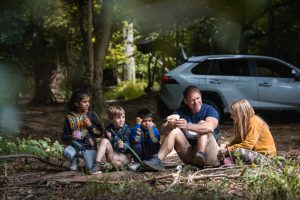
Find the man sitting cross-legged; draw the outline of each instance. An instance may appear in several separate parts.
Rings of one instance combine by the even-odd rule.
[[[163,159],[175,148],[176,151],[181,160],[186,164],[188,164],[202,168],[205,165],[218,165],[218,161],[217,156],[219,147],[216,141],[218,138],[219,131],[218,122],[219,117],[217,111],[211,106],[206,104],[202,104],[201,92],[197,87],[189,86],[183,91],[183,104],[180,108],[167,118],[167,122],[162,127],[162,134],[166,135],[157,154],[156,154],[149,160],[144,160],[145,170],[150,171],[159,171],[164,170],[164,166]]]

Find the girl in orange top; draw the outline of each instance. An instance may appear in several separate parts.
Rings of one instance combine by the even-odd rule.
[[[244,99],[233,102],[230,108],[231,118],[233,119],[234,127],[235,137],[226,148],[219,151],[218,157],[221,161],[226,155],[233,155],[234,161],[238,157],[247,164],[255,163],[260,164],[268,163],[269,159],[276,155],[276,149],[274,140],[268,126],[265,121],[256,115],[253,108],[247,100]]]

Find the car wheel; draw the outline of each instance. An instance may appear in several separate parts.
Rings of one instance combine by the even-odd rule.
[[[216,112],[217,111],[219,115],[219,123],[221,123],[224,115],[223,116],[223,112],[220,107],[221,106],[219,106],[214,102],[211,100],[207,99],[203,99],[203,103],[210,105],[215,108]]]

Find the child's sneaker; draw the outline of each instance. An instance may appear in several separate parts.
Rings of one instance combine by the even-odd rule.
[[[70,165],[69,169],[72,171],[77,171],[78,169],[78,162],[77,158],[74,158],[74,159],[70,161]]]
[[[95,164],[88,172],[89,175],[101,174],[102,173],[101,169],[102,171],[102,165],[104,164],[97,162]]]
[[[147,171],[161,171],[165,170],[164,163],[163,161],[159,159],[157,154],[154,154],[151,159],[142,161],[144,162],[144,170]]]
[[[136,162],[132,163],[130,166],[129,164],[129,169],[133,171],[138,171],[138,168],[142,167],[140,166],[142,165],[138,162]]]

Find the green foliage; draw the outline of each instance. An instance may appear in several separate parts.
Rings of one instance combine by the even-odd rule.
[[[251,195],[253,199],[300,199],[300,167],[298,162],[287,160],[282,170],[277,166],[279,165],[274,164],[270,166],[261,166],[261,167],[248,170],[244,173],[243,179],[245,186]]]
[[[108,91],[104,94],[106,99],[111,99],[126,100],[138,98],[144,94],[144,89],[146,86],[146,82],[138,79],[136,83],[130,81],[128,82],[123,82],[123,84],[119,85],[112,89],[113,90]]]
[[[30,23],[26,15],[26,11],[23,7],[15,5],[5,9],[5,10],[0,12],[0,44],[3,45],[10,45],[19,44],[20,42],[24,42],[25,39],[26,41],[26,26]]]
[[[105,68],[111,68],[115,69],[118,73],[120,75],[124,74],[124,66],[127,60],[127,58],[125,54],[124,38],[122,31],[123,26],[118,27],[119,30],[114,32],[110,41],[106,57],[105,58]],[[134,55],[136,67],[136,77],[145,79],[146,78],[147,70],[147,66],[149,55],[142,54],[142,53],[138,51],[135,45],[134,46]],[[136,41],[140,36],[139,33],[135,30],[134,36]],[[127,21],[123,22],[127,24]],[[120,78],[123,79],[123,77]]]
[[[123,35],[121,31],[121,30],[114,32],[112,36],[111,41],[109,44],[108,51],[106,57],[106,66],[108,66],[112,68],[116,68],[116,67],[120,66],[126,62],[126,59],[124,46]]]
[[[19,153],[26,154],[30,154],[42,157],[59,157],[62,155],[63,147],[58,141],[53,142],[48,138],[44,137],[44,139],[28,139],[22,138],[24,139],[17,138],[13,140],[6,137],[0,136],[0,154],[2,155]]]

